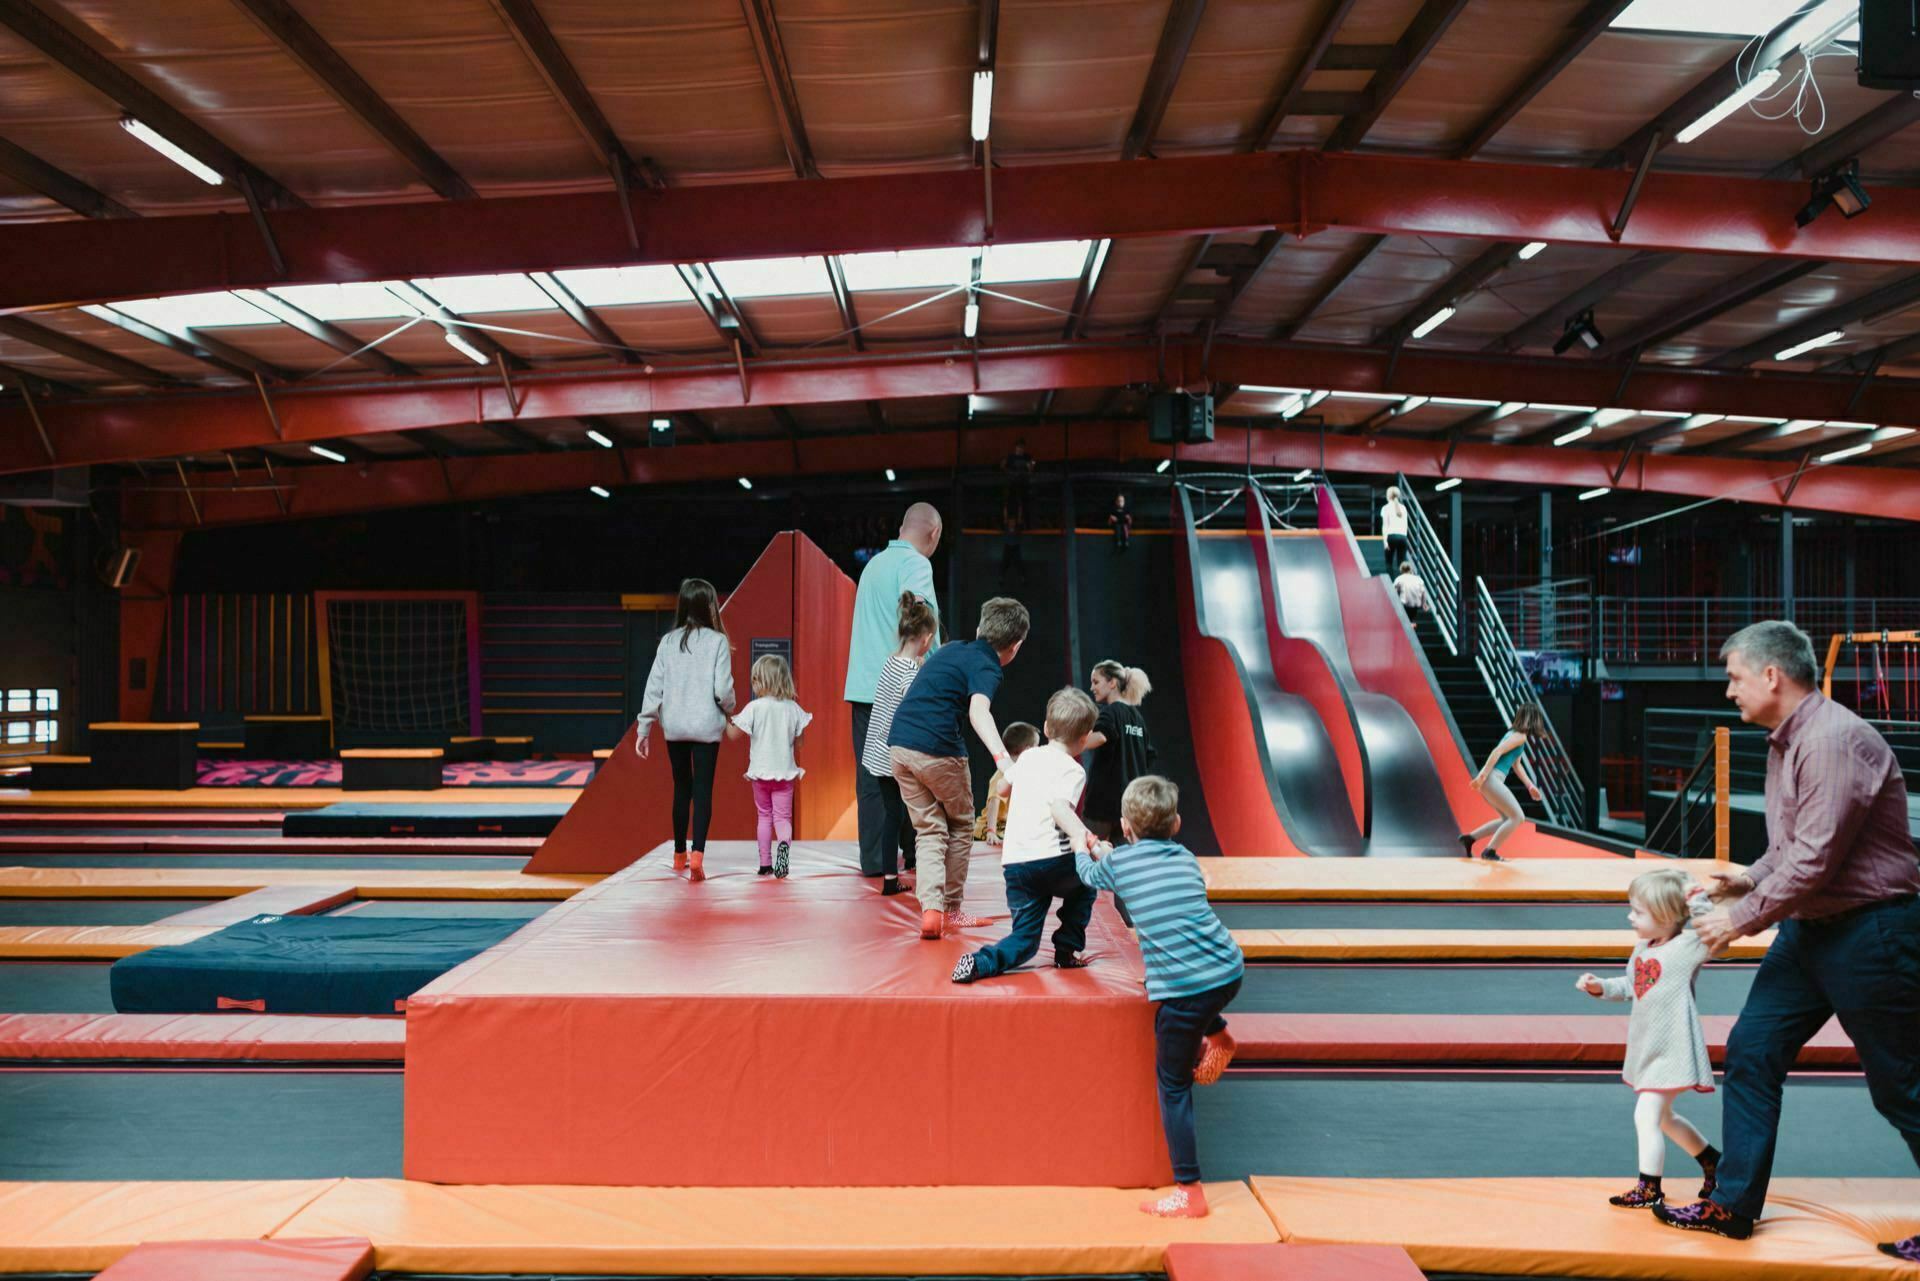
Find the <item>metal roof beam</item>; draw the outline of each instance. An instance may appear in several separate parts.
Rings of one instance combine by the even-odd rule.
[[[341,329],[266,291],[243,289],[234,291],[236,295],[307,337],[380,372],[396,376],[410,376],[419,372],[410,366],[391,357]]]
[[[67,208],[88,218],[134,218],[140,215],[77,178],[55,167],[6,139],[0,139],[0,173]]]
[[[1337,126],[1324,145],[1326,151],[1344,151],[1356,148],[1467,5],[1467,0],[1427,0],[1397,43],[1392,61],[1375,73],[1367,88],[1367,107],[1362,111],[1346,118]]]
[[[290,375],[279,367],[201,331],[192,330],[184,337],[159,328],[110,307],[98,307],[86,314],[180,355],[200,361],[224,372],[251,381],[254,375],[280,382],[290,381]]]
[[[1652,320],[1610,339],[1592,353],[1597,360],[1621,355],[1638,348],[1656,347],[1826,266],[1818,261],[1767,261],[1761,262],[1720,285],[1685,300],[1664,306]]]
[[[1171,0],[1155,55],[1137,109],[1122,147],[1122,159],[1132,160],[1151,150],[1153,140],[1176,87],[1193,40],[1206,9],[1206,0]]]
[[[627,364],[643,363],[642,354],[628,345],[593,309],[580,302],[576,295],[549,272],[534,271],[527,273],[529,278],[544,293],[584,332],[612,355]]]
[[[1572,20],[1566,37],[1543,62],[1533,69],[1525,81],[1476,126],[1469,138],[1454,153],[1457,159],[1470,159],[1486,146],[1598,37],[1603,33],[1632,0],[1594,0]]]
[[[1295,113],[1300,97],[1305,93],[1307,80],[1319,67],[1357,0],[1328,0],[1314,40],[1304,52],[1260,124],[1255,128],[1248,151],[1263,152],[1270,146],[1287,116]]]
[[[1904,277],[1866,295],[1818,313],[1760,339],[1722,353],[1706,362],[1709,367],[1717,369],[1739,369],[1758,361],[1772,358],[1773,354],[1833,330],[1840,329],[1867,318],[1920,303],[1920,273]]]
[[[149,387],[179,386],[182,380],[88,343],[57,330],[39,325],[18,316],[0,315],[0,334],[104,371],[126,381]]]
[[[820,177],[809,143],[771,0],[740,0],[742,12],[771,101],[785,148],[796,176],[800,178]]]
[[[607,169],[616,176],[624,174],[638,177],[648,187],[664,187],[664,178],[648,158],[633,158],[592,96],[539,11],[536,0],[488,0],[500,20],[548,86],[552,94]]]

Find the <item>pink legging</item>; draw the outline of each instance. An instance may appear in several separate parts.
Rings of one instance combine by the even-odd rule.
[[[793,820],[795,780],[751,780],[758,819],[757,826],[759,857],[762,865],[770,864],[772,847],[776,833],[780,841],[791,842],[793,835]]]

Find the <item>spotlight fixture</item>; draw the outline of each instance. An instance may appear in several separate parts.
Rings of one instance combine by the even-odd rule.
[[[1810,201],[1796,214],[1796,225],[1804,228],[1821,216],[1830,207],[1837,207],[1845,219],[1851,219],[1870,208],[1871,200],[1860,182],[1858,161],[1857,157],[1812,180]]]
[[[1461,478],[1455,477],[1450,477],[1436,484],[1435,489],[1435,493],[1444,492],[1457,487],[1462,483]]]
[[[744,476],[737,477],[737,482],[743,490],[752,490],[754,486],[751,480]]]
[[[1578,501],[1588,501],[1605,495],[1610,492],[1610,487],[1603,486],[1586,490],[1578,495]]]
[[[1171,459],[1163,459],[1155,468],[1155,474],[1164,474],[1169,468],[1171,464]]]
[[[648,438],[649,446],[659,448],[672,447],[675,443],[675,423],[670,417],[657,417],[650,420],[650,428]]]
[[[1525,244],[1518,253],[1519,261],[1529,261],[1545,250],[1548,246],[1547,242],[1535,241]]]
[[[1410,332],[1413,339],[1422,339],[1452,318],[1458,310],[1453,304],[1441,306]]]
[[[120,122],[122,128],[133,137],[209,185],[222,185],[225,181],[225,175],[199,159],[133,116],[123,116]]]
[[[610,437],[596,429],[589,429],[586,433],[589,440],[600,447],[610,449],[614,448],[614,442]]]
[[[1303,468],[1294,474],[1292,478],[1294,482],[1301,482],[1306,480],[1311,477],[1313,473],[1311,468]]]
[[[589,492],[602,499],[608,499],[611,495],[608,489],[599,485],[593,485],[589,487]]]
[[[310,451],[315,455],[336,463],[344,463],[348,461],[346,454],[318,445],[310,445]]]
[[[1553,355],[1563,355],[1578,342],[1590,350],[1598,349],[1606,340],[1596,325],[1591,307],[1568,319],[1565,323],[1563,335],[1553,345]]]

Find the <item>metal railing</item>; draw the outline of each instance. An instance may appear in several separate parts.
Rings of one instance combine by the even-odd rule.
[[[1790,617],[1822,647],[1831,634],[1920,628],[1920,598],[1796,597],[1791,603],[1779,596],[1725,597],[1660,597],[1592,596],[1585,589],[1586,579],[1504,591],[1494,594],[1516,644],[1523,650],[1595,655],[1606,662],[1713,667],[1718,661],[1719,646],[1734,632],[1756,621]]]
[[[1649,813],[1656,803],[1655,796],[1670,791],[1719,731],[1728,735],[1728,785],[1732,794],[1760,795],[1764,792],[1768,751],[1767,730],[1741,722],[1738,713],[1704,709],[1648,708],[1643,717],[1642,755]],[[1887,741],[1906,779],[1910,795],[1920,788],[1920,722],[1872,719],[1868,721]]]
[[[1539,694],[1522,663],[1505,626],[1497,603],[1483,580],[1476,577],[1473,642],[1467,647],[1503,718],[1509,724],[1520,706],[1540,703]],[[1525,760],[1541,787],[1545,805],[1552,820],[1563,826],[1580,828],[1585,812],[1585,787],[1557,731],[1548,720],[1544,736],[1528,744]]]
[[[1425,584],[1432,613],[1442,639],[1450,653],[1457,655],[1461,651],[1458,641],[1460,621],[1460,576],[1447,551],[1416,498],[1412,486],[1404,475],[1396,475],[1396,482],[1409,513],[1409,548],[1416,572]],[[1388,577],[1396,577],[1396,567],[1389,565]]]
[[[1731,825],[1729,775],[1730,753],[1729,728],[1723,725],[1712,729],[1709,743],[1677,785],[1674,797],[1660,817],[1649,826],[1643,844],[1647,849],[1686,858],[1712,858],[1727,862],[1731,848]]]

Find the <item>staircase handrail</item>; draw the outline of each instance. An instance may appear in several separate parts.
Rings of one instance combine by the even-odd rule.
[[[1492,594],[1482,577],[1475,580],[1478,627],[1472,651],[1474,662],[1493,697],[1503,719],[1510,724],[1519,707],[1530,703],[1540,707],[1539,695],[1513,644]],[[1528,744],[1527,761],[1542,787],[1543,800],[1553,821],[1565,827],[1580,828],[1585,810],[1585,787],[1558,733],[1548,718],[1543,735]]]
[[[1424,582],[1439,634],[1450,654],[1459,655],[1460,576],[1447,551],[1414,495],[1413,488],[1404,474],[1396,474],[1396,483],[1409,514],[1409,550],[1417,573]],[[1388,578],[1397,577],[1397,566],[1388,565]]]
[[[1715,765],[1719,749],[1716,744],[1710,743],[1679,785],[1674,797],[1657,821],[1647,828],[1643,843],[1646,849],[1659,853],[1673,853],[1680,857],[1697,857],[1690,848],[1688,819],[1696,803],[1690,798],[1703,772]],[[1674,817],[1678,819],[1676,826],[1680,836],[1678,848],[1674,850],[1664,850],[1659,842],[1663,831]]]

